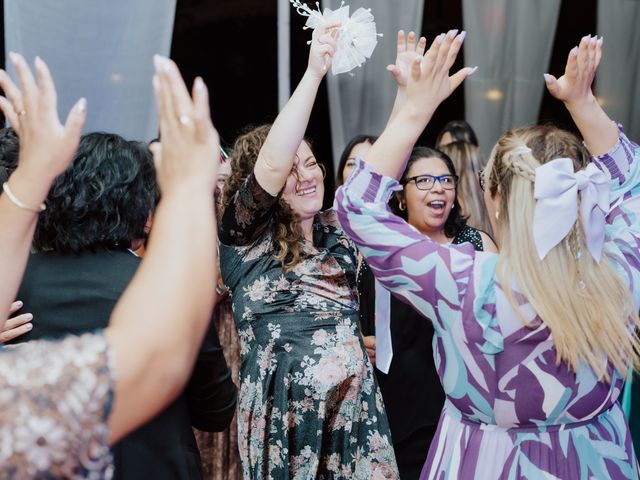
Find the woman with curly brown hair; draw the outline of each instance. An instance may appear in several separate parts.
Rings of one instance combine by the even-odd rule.
[[[312,41],[308,68],[295,92],[272,126],[263,126],[239,138],[232,154],[232,175],[227,182],[224,195],[226,206],[220,225],[220,248],[222,275],[231,295],[241,346],[242,365],[240,374],[241,392],[238,412],[239,444],[244,478],[398,478],[384,406],[358,329],[358,299],[355,278],[357,251],[338,224],[333,211],[320,212],[324,191],[323,172],[309,145],[303,138],[318,88],[331,61],[337,43],[332,33],[337,24],[316,30]]]

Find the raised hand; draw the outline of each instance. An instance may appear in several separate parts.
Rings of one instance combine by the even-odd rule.
[[[599,64],[602,56],[602,51],[603,39],[589,36],[582,37],[579,47],[574,47],[569,53],[564,75],[557,79],[552,75],[548,74],[544,75],[546,85],[551,95],[557,99],[567,103],[590,101],[594,99],[594,97],[591,87]]]
[[[470,75],[477,69],[468,67],[462,69],[450,76],[449,72],[456,59],[466,35],[464,31],[458,34],[458,30],[452,30],[445,34],[440,34],[434,41],[425,55],[415,57],[412,63],[407,88],[407,105],[414,110],[423,110],[425,118],[429,119],[434,110]]]
[[[208,90],[200,77],[196,78],[191,97],[174,62],[165,58],[156,56],[154,60],[156,71],[153,81],[154,90],[159,110],[161,141],[150,146],[154,156],[159,187],[163,195],[170,193],[173,189],[185,186],[190,189],[201,187],[210,190],[212,200],[217,180],[217,172],[219,164],[219,137],[210,119]]]
[[[32,330],[33,325],[32,324],[33,315],[29,313],[25,313],[9,319],[5,323],[0,333],[0,343],[6,343]],[[22,308],[23,304],[21,301],[14,301],[10,307],[9,316]]]
[[[406,37],[403,30],[399,30],[397,37],[397,53],[395,63],[387,66],[387,69],[394,78],[397,84],[398,88],[406,87],[412,63],[418,56],[423,56],[426,48],[426,38],[421,36],[416,45],[416,35],[412,30]]]
[[[319,78],[323,77],[331,66],[331,62],[337,48],[337,44],[336,40],[340,23],[334,22],[317,28],[313,33],[313,37],[311,43],[308,65],[308,70]]]
[[[65,123],[61,124],[57,111],[57,96],[55,86],[48,67],[38,56],[35,60],[35,79],[23,56],[11,52],[9,55],[17,73],[19,81],[19,89],[4,70],[0,70],[0,85],[8,98],[0,97],[0,108],[16,131],[20,138],[20,149],[19,166],[23,171],[27,170],[48,180],[52,180],[66,169],[76,151],[86,116],[86,100],[82,98],[76,103],[69,113]]]

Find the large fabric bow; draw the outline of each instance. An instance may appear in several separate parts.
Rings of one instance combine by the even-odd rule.
[[[537,168],[535,179],[535,197],[537,201],[534,214],[533,233],[538,256],[542,260],[550,250],[564,239],[571,229],[577,218],[577,196],[579,191],[581,198],[580,213],[588,250],[596,262],[600,262],[604,240],[605,217],[609,207],[609,184],[605,175],[593,164],[589,164],[585,169],[574,172],[573,161],[569,158],[557,158]]]

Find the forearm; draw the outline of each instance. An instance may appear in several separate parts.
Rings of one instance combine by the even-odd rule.
[[[586,145],[592,155],[596,156],[604,154],[610,150],[615,145],[618,140],[618,130],[616,124],[611,120],[598,103],[594,95],[588,97],[580,101],[566,102],[565,105],[584,139]]]
[[[155,215],[147,253],[138,271],[113,312],[107,334],[115,353],[118,377],[113,414],[111,418],[112,441],[149,418],[163,407],[180,392],[186,382],[206,328],[211,317],[216,276],[215,218],[212,193],[205,191],[191,191],[185,186],[161,200]]]
[[[406,88],[404,87],[398,86],[392,110],[387,123],[386,126],[389,126],[393,119],[395,119],[400,111],[404,105],[406,98]]]
[[[283,187],[292,167],[295,154],[304,136],[315,100],[322,78],[307,70],[293,94],[276,119],[260,151],[255,167],[255,174],[258,181],[263,188],[272,195],[277,195]]]
[[[37,222],[37,213],[19,207],[12,203],[7,194],[3,192],[0,196],[0,242],[0,264],[3,268],[3,287],[0,291],[0,304],[3,312],[0,321],[3,325],[8,315],[11,304],[15,299],[27,262],[33,236]],[[36,207],[44,201],[50,187],[52,179],[48,179],[41,173],[30,173],[19,167],[8,180],[12,192],[20,201],[30,206]]]
[[[429,121],[435,109],[425,109],[419,112],[405,105],[389,123],[379,138],[367,153],[366,160],[379,174],[393,178],[397,180],[403,171],[407,160],[415,144],[423,130],[423,126]]]

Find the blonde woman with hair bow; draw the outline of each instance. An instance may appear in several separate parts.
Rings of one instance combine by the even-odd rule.
[[[470,245],[440,245],[428,239],[387,210],[386,201],[398,185],[396,180],[412,147],[438,105],[473,71],[467,68],[448,76],[463,40],[454,31],[437,38],[427,53],[413,62],[405,103],[363,161],[358,162],[350,179],[336,196],[340,223],[360,247],[378,280],[433,321],[435,359],[447,398],[421,478],[536,479],[638,478],[638,467],[626,420],[617,401],[629,366],[638,366],[637,307],[640,296],[640,150],[603,112],[590,89],[601,55],[602,39],[586,37],[570,53],[563,77],[544,76],[550,93],[566,105],[585,140],[553,127],[524,128],[509,132],[497,142],[483,175],[485,201],[501,253],[476,252]]]

